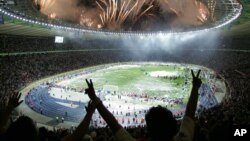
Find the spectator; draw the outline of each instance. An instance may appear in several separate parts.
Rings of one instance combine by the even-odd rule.
[[[173,140],[175,136],[175,140],[182,140],[189,141],[193,140],[194,132],[194,117],[197,105],[198,97],[198,90],[202,83],[200,77],[199,79],[200,69],[195,77],[192,69],[191,74],[192,72],[193,81],[193,85],[190,97],[186,108],[186,112],[181,125],[179,132],[177,134],[177,125],[175,120],[171,112],[166,109],[162,107],[154,107],[150,109],[146,116],[147,128],[149,132],[149,140],[152,141],[160,141]],[[113,132],[115,135],[115,140],[120,141],[135,141],[135,139],[119,124],[115,118],[107,109],[102,103],[102,101],[96,96],[92,81],[91,79],[90,81],[86,80],[88,87],[85,91],[85,92],[89,97],[97,106],[98,111],[110,127]],[[165,118],[169,120],[170,121],[164,121]],[[163,117],[158,115],[164,115]]]
[[[89,106],[84,108],[86,108],[87,113],[84,118],[83,120],[72,134],[67,136],[62,139],[62,141],[80,141],[87,132],[92,116],[96,108],[95,102],[94,104],[91,100],[88,105]]]
[[[23,100],[19,101],[19,100],[21,96],[21,94],[16,92],[11,95],[9,95],[7,105],[5,105],[5,100],[7,99],[2,98],[0,102],[1,102],[2,107],[0,108],[2,108],[0,118],[0,134],[5,132],[4,126],[5,128],[6,124],[7,123],[12,111],[17,107],[23,102]]]
[[[21,104],[24,101],[19,101],[21,94],[15,93],[13,95],[9,96],[8,104],[7,105],[5,109],[6,109],[1,116],[1,124],[0,129],[1,127],[1,134],[5,133],[4,138],[7,141],[15,141],[20,140],[31,141],[35,141],[39,139],[45,139],[47,133],[42,129],[44,128],[40,128],[39,133],[39,137],[37,131],[36,126],[32,119],[26,116],[22,116],[18,118],[15,122],[11,123],[11,124],[7,130],[4,129],[5,124],[6,124],[12,110]],[[85,106],[87,113],[83,120],[72,134],[67,135],[60,140],[63,141],[80,141],[87,132],[89,124],[96,107],[93,102],[90,101],[87,108]],[[0,102],[3,103],[3,101]]]
[[[13,122],[7,130],[6,133],[6,141],[15,141],[19,140],[32,141],[37,141],[38,139],[38,134],[36,128],[36,126],[32,119],[26,116],[21,116],[14,122]]]

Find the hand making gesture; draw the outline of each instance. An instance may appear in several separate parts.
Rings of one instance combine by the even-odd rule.
[[[11,110],[12,110],[20,105],[23,101],[24,100],[19,101],[20,97],[21,97],[21,93],[15,92],[13,94],[9,96],[8,101],[7,108]]]
[[[186,109],[186,113],[185,115],[191,118],[194,118],[197,105],[198,99],[198,91],[202,83],[201,79],[199,77],[200,73],[200,69],[195,77],[193,70],[191,70],[192,78],[192,86],[193,84],[191,92],[187,105]]]
[[[89,87],[85,89],[85,94],[89,94],[88,95],[91,100],[95,100],[97,97],[95,93],[95,92],[91,78],[89,82],[86,78],[86,82],[88,86]]]
[[[88,95],[91,100],[91,102],[89,104],[88,108],[86,108],[87,113],[90,112],[94,112],[94,110],[93,108],[95,108],[95,106],[100,114],[110,127],[113,132],[114,133],[118,132],[122,127],[117,121],[116,119],[108,109],[103,105],[101,100],[96,96],[92,81],[91,78],[89,82],[86,78],[86,82],[88,86],[89,87],[85,89],[85,93],[88,94]]]
[[[23,102],[23,100],[19,101],[20,97],[21,97],[21,93],[15,92],[13,94],[8,97],[8,101],[6,106],[5,103],[5,98],[2,98],[0,102],[2,107],[3,106],[4,106],[3,108],[3,112],[4,113],[0,114],[0,133],[4,132],[5,131],[4,127],[6,124],[11,114],[11,112]]]
[[[92,114],[92,112],[93,114],[96,108],[96,104],[95,106],[94,103],[90,100],[87,107],[86,105],[85,108],[87,112],[88,113]]]
[[[200,71],[201,71],[200,69],[195,77],[193,70],[191,70],[192,78],[193,79],[192,83],[194,88],[199,88],[201,86],[202,82],[200,78],[199,79]]]
[[[83,136],[87,133],[90,123],[92,116],[96,108],[96,107],[91,100],[90,100],[87,107],[86,105],[85,108],[87,113],[84,118],[82,122],[81,122],[73,133],[68,135],[64,137],[61,141],[78,141],[82,140]]]

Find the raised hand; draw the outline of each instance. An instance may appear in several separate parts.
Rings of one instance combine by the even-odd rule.
[[[200,73],[200,69],[195,77],[193,70],[191,70],[192,78],[193,79],[192,84],[193,84],[191,92],[189,99],[187,103],[186,109],[185,116],[187,116],[193,119],[194,118],[197,105],[198,97],[198,90],[200,87],[202,83],[201,79],[199,77]]]
[[[61,141],[78,141],[82,140],[82,137],[86,134],[89,127],[92,116],[96,108],[96,107],[92,100],[90,100],[87,107],[86,105],[85,108],[87,112],[87,113],[84,118],[83,120],[73,132],[73,133],[66,136],[61,139]]]
[[[94,113],[95,109],[96,109],[96,105],[91,101],[89,101],[88,106],[85,106],[85,108],[88,114],[89,113]]]
[[[24,100],[19,101],[20,97],[21,97],[21,93],[15,92],[13,94],[9,96],[8,105],[7,103],[7,108],[12,110],[13,109],[19,106],[23,101]]]
[[[14,108],[18,107],[23,101],[24,100],[19,101],[19,100],[21,96],[22,95],[17,92],[14,92],[13,94],[8,97],[8,101],[6,106],[5,100],[6,99],[2,97],[0,101],[0,106],[4,106],[5,107],[0,107],[0,108],[4,108],[0,110],[3,110],[1,114],[0,115],[0,134],[4,132],[5,132],[4,126],[5,126],[11,114],[12,110],[14,110]]]
[[[200,88],[200,87],[202,83],[201,79],[199,78],[200,72],[201,71],[200,69],[195,77],[193,70],[191,70],[192,78],[193,79],[192,83],[194,88]]]
[[[95,93],[95,92],[91,78],[89,82],[86,78],[86,82],[88,86],[87,90],[86,88],[85,90],[85,94],[89,94],[88,95],[91,100],[95,100],[97,97]]]
[[[92,113],[88,113],[90,112],[94,112],[94,108],[95,106],[102,117],[107,123],[111,129],[113,133],[115,133],[116,134],[122,127],[118,122],[112,113],[105,107],[100,99],[96,96],[92,81],[91,78],[89,82],[86,78],[86,82],[89,88],[85,89],[85,93],[88,94],[88,95],[91,100],[91,101],[88,106],[87,108],[86,106],[87,115],[90,114],[94,114]]]

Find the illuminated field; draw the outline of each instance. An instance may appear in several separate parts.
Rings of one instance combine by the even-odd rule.
[[[160,75],[166,72],[173,73],[177,74],[173,76],[179,75],[190,72],[186,72],[181,68],[173,66],[159,66],[147,65],[143,66],[137,65],[122,65],[120,66],[116,66],[105,69],[95,71],[95,72],[90,74],[77,77],[76,78],[60,82],[57,84],[64,86],[77,89],[79,90],[86,87],[85,78],[91,78],[95,84],[96,90],[102,90],[106,87],[114,87],[114,89],[117,87],[118,92],[129,92],[146,93],[149,95],[156,95],[154,94],[163,95],[168,95],[180,93],[178,89],[179,88],[184,86],[184,76],[181,76],[175,79],[169,79],[161,77],[153,76],[153,72]],[[112,88],[109,90],[112,91]]]
[[[61,117],[68,121],[79,122],[85,114],[84,108],[89,100],[86,94],[84,94],[84,90],[87,86],[86,85],[85,79],[92,79],[98,96],[103,100],[103,102],[108,108],[124,126],[139,124],[145,124],[140,122],[134,123],[122,122],[123,117],[128,114],[132,118],[136,116],[140,121],[144,118],[145,113],[150,107],[160,105],[168,107],[174,114],[177,118],[181,118],[184,114],[186,103],[188,99],[191,87],[191,79],[190,70],[192,69],[196,71],[200,68],[202,70],[201,75],[203,85],[200,91],[200,104],[206,108],[211,107],[219,103],[225,94],[225,86],[223,81],[218,79],[212,70],[199,66],[183,64],[165,63],[124,63],[120,64],[115,64],[103,65],[84,69],[77,72],[63,74],[59,77],[55,77],[48,79],[31,90],[29,95],[26,96],[26,104],[35,111],[52,118]],[[102,121],[99,117],[98,113],[95,113],[94,119]],[[207,100],[209,94],[214,98]],[[100,124],[96,126],[105,126],[105,122]],[[214,87],[220,91],[216,91]]]

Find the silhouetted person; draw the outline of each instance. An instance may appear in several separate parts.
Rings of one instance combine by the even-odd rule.
[[[166,141],[170,140],[176,135],[178,131],[177,122],[173,116],[172,112],[169,110],[163,107],[159,106],[155,107],[150,108],[148,112],[145,116],[147,128],[148,133],[149,131],[149,135],[151,138],[151,140],[159,141],[163,140]]]
[[[3,137],[5,141],[37,141],[39,138],[36,126],[33,120],[30,118],[26,116],[22,116],[18,118],[15,122],[11,123],[9,127],[6,131],[5,128],[4,128],[11,114],[11,112],[23,102],[23,100],[19,101],[21,94],[15,93],[13,93],[13,94],[9,96],[9,98],[7,106],[2,109],[4,109],[1,115],[0,116],[0,134],[3,134]],[[86,114],[84,118],[73,133],[66,136],[61,139],[61,141],[80,141],[87,132],[93,114],[96,108],[96,106],[91,100],[88,105],[88,107],[85,107],[87,113]],[[4,99],[1,99],[0,103],[4,103]],[[40,139],[44,139],[47,138],[44,136],[45,134]],[[42,132],[44,133],[41,128],[40,133]]]
[[[151,108],[146,115],[147,128],[150,136],[148,140],[151,141],[170,141],[174,140],[179,141],[192,141],[194,134],[194,120],[193,120],[195,113],[197,105],[198,97],[198,90],[202,83],[201,79],[199,77],[200,69],[195,77],[192,69],[191,71],[193,80],[192,84],[193,84],[189,100],[187,104],[185,116],[183,118],[181,126],[178,132],[177,127],[176,121],[170,111],[160,106]],[[112,131],[115,135],[114,137],[116,141],[136,141],[117,121],[110,111],[105,107],[100,99],[96,96],[92,81],[86,80],[88,87],[85,92],[97,107],[100,114],[110,127]]]
[[[10,127],[7,129],[6,134],[6,141],[37,141],[38,139],[38,134],[36,128],[36,126],[32,119],[26,116],[20,116],[15,122],[11,123]]]

